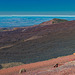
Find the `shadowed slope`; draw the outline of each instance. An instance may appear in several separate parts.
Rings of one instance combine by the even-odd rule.
[[[4,32],[0,32],[0,37],[1,35],[0,40],[1,38],[0,43],[1,41],[0,46],[1,46],[0,51],[0,63],[17,62],[29,63],[34,62],[41,61],[57,57],[71,54],[75,52],[74,48],[75,50],[75,21],[69,21],[67,22],[56,24],[41,26],[36,26],[28,28],[25,31],[24,28],[19,29],[12,31],[8,32],[10,31]],[[12,45],[11,47],[9,46]]]

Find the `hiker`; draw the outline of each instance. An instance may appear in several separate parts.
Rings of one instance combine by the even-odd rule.
[[[22,73],[27,71],[24,69],[20,69],[19,73]]]
[[[53,67],[58,67],[58,62],[57,64]]]

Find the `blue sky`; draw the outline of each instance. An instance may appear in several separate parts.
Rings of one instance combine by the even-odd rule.
[[[0,14],[13,14],[11,15],[19,14],[23,14],[26,15],[26,14],[30,15],[28,14],[32,15],[30,14],[34,15],[38,14],[37,15],[39,14],[40,16],[41,14],[45,15],[49,14],[47,15],[56,14],[71,14],[72,15],[73,14],[74,16],[75,12],[75,0],[0,0]]]

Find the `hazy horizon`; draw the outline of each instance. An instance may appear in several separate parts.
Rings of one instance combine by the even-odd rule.
[[[22,16],[27,17],[75,17],[75,15],[0,15],[0,17],[16,17],[14,16],[19,17],[24,17]]]
[[[57,15],[56,16],[54,15],[30,15],[32,16],[28,15],[5,15],[7,16],[3,15],[5,16],[0,16],[0,28],[2,27],[5,28],[9,27],[7,28],[12,27],[25,27],[30,26],[37,25],[43,22],[51,20],[55,18],[61,19],[65,19],[69,21],[74,20],[75,20],[75,15],[71,16],[73,15],[63,15],[65,16],[59,15],[61,16]]]
[[[28,11],[24,12],[20,11],[6,11],[8,12],[4,11],[0,11],[0,15],[75,15],[75,12],[73,11],[41,11],[43,12],[39,11],[40,12],[36,11],[37,12],[33,11],[35,12],[30,11],[26,12]]]

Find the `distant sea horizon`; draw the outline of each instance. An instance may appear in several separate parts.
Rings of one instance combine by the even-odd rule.
[[[69,21],[74,20],[75,20],[75,15],[0,15],[0,28],[4,28],[13,27],[25,27],[35,25],[37,25],[43,22],[51,20],[55,18],[61,19],[65,19]]]

